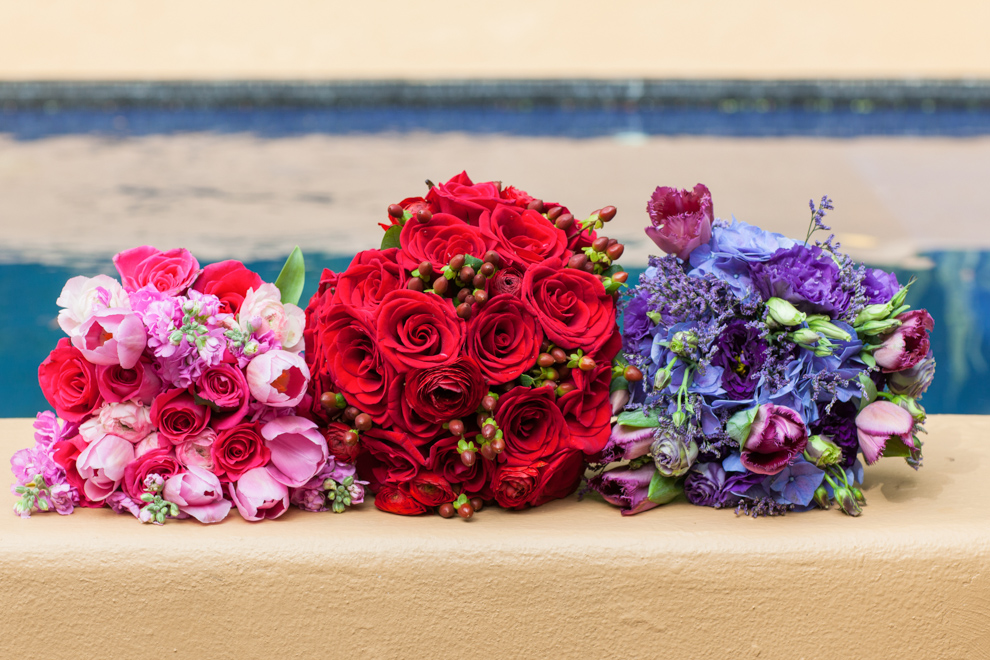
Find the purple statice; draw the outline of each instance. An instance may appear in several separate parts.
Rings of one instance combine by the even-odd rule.
[[[650,266],[640,279],[640,287],[645,289],[649,298],[649,313],[654,314],[660,325],[669,327],[678,323],[694,321],[732,309],[737,302],[728,285],[715,275],[707,274],[696,277],[689,276],[684,270],[682,263],[672,256],[662,258],[650,257]]]
[[[626,352],[632,354],[644,354],[649,352],[649,347],[653,340],[652,329],[656,326],[647,314],[649,310],[649,296],[646,288],[638,287],[627,297],[623,305],[623,347]]]
[[[851,293],[842,286],[840,268],[832,258],[816,246],[795,245],[790,248],[778,250],[765,262],[753,264],[751,270],[753,285],[764,301],[774,297],[786,300],[803,312],[815,314],[825,314],[834,319],[842,317],[850,303]]]
[[[850,468],[855,463],[859,449],[859,444],[855,420],[858,410],[855,402],[835,402],[830,410],[826,411],[826,404],[819,404],[820,419],[810,425],[811,432],[828,438],[842,450],[843,458],[841,465],[846,468]]]
[[[712,358],[711,364],[722,368],[721,384],[726,393],[727,398],[735,400],[751,399],[755,391],[762,366],[766,359],[768,348],[759,331],[742,319],[733,319],[727,323],[715,342],[717,350]]]
[[[816,208],[814,200],[809,200],[809,205],[811,212],[811,219],[805,241],[806,245],[813,234],[817,231],[831,231],[831,227],[824,224],[823,220],[827,213],[827,211],[834,210],[832,200],[826,195],[824,195]],[[831,243],[833,237],[831,235],[825,243]]]
[[[896,274],[887,272],[881,269],[871,268],[865,270],[865,274],[862,280],[862,285],[864,292],[866,304],[884,304],[888,302],[898,293],[900,286],[897,280]]]

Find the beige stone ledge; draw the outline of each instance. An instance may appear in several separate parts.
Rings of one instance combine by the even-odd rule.
[[[0,512],[0,656],[7,658],[361,658],[780,658],[784,659],[935,658],[990,658],[990,512],[986,496],[990,464],[990,417],[934,416],[929,420],[924,469],[915,473],[900,459],[885,460],[867,471],[865,513],[858,520],[825,510],[757,520],[679,502],[629,519],[601,501],[568,499],[522,513],[484,510],[471,521],[393,517],[366,505],[339,516],[292,511],[280,520],[253,525],[233,516],[215,527],[180,521],[155,528],[105,510],[84,510],[67,517],[40,514],[26,521]],[[0,420],[0,456],[32,443],[30,420]]]
[[[785,0],[751,0],[747,2],[655,0],[503,0],[496,5],[438,0],[422,3],[385,0],[351,3],[316,0],[176,0],[166,3],[143,0],[1,0],[0,5],[0,80],[240,79],[375,79],[595,77],[718,78],[985,78],[990,76],[990,41],[986,37],[990,6],[985,0],[947,0],[942,2],[834,0],[826,3],[796,3]]]

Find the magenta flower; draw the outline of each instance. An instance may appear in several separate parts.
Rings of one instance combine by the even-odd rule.
[[[253,358],[246,369],[247,380],[251,393],[257,401],[269,406],[279,408],[289,408],[299,404],[306,392],[310,374],[304,358],[299,354],[281,350],[272,350]]]
[[[71,342],[84,356],[89,362],[99,365],[119,365],[125,369],[131,369],[137,364],[147,343],[147,335],[141,319],[131,311],[117,308],[98,311],[80,325],[71,338]]]
[[[707,187],[698,183],[691,192],[667,187],[658,187],[647,204],[647,211],[654,226],[645,229],[647,234],[660,249],[685,261],[693,250],[711,239],[713,215],[711,195]]]
[[[236,483],[228,484],[229,493],[241,516],[247,521],[259,521],[263,519],[274,519],[284,514],[289,505],[289,497],[288,488],[273,478],[267,468],[257,467],[245,472]]]
[[[164,483],[163,498],[176,504],[180,511],[204,523],[214,523],[223,520],[228,514],[232,506],[230,501],[224,499],[222,486],[218,478],[207,470],[190,465],[186,471],[171,477]]]
[[[608,503],[621,507],[621,515],[631,515],[654,508],[660,505],[648,499],[649,487],[653,474],[657,471],[651,463],[631,471],[627,465],[613,469],[591,478],[588,482],[589,487],[602,495]]]
[[[113,435],[105,435],[87,446],[79,455],[76,464],[76,469],[84,481],[83,489],[87,498],[93,501],[101,501],[117,489],[123,479],[126,466],[134,459],[134,446],[128,441]]]
[[[135,291],[149,285],[156,290],[169,295],[178,295],[190,286],[197,277],[200,271],[199,263],[187,249],[175,249],[165,252],[150,246],[143,246],[127,250],[114,256],[113,261],[120,275],[123,286],[126,291]]]
[[[898,438],[909,448],[916,449],[913,436],[914,419],[908,411],[889,401],[877,400],[865,407],[856,417],[856,424],[860,447],[868,465],[874,464],[880,457],[890,438]]]
[[[261,432],[271,453],[269,472],[278,482],[291,487],[301,487],[316,475],[326,464],[328,457],[328,448],[324,437],[314,422],[294,415],[275,419],[262,426]]]
[[[912,368],[926,358],[929,353],[930,345],[928,334],[934,327],[934,322],[927,310],[914,310],[901,314],[896,318],[903,323],[886,337],[883,344],[872,354],[885,373],[897,372]]]
[[[807,443],[807,429],[800,415],[795,411],[787,407],[773,404],[763,404],[759,408],[754,418],[747,437],[741,448],[741,463],[751,472],[768,475],[776,474],[783,470],[793,458],[803,451]]]

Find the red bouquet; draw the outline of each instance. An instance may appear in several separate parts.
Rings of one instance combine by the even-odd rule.
[[[580,222],[562,205],[542,202],[523,191],[494,182],[473,183],[464,172],[443,185],[431,185],[426,198],[409,198],[388,208],[389,219],[381,249],[359,252],[343,274],[326,270],[306,312],[306,360],[311,371],[312,417],[319,422],[332,453],[342,460],[356,460],[360,475],[370,482],[378,509],[411,516],[435,510],[447,518],[457,513],[466,518],[490,501],[519,510],[571,494],[580,482],[586,461],[597,461],[610,435],[612,375],[624,375],[624,366],[612,367],[622,342],[616,323],[616,296],[627,275],[616,263],[624,246],[595,232],[615,216],[615,207],[604,207]]]

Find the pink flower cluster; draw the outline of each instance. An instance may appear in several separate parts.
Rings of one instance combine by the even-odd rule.
[[[14,509],[24,517],[38,510],[69,514],[76,507],[109,507],[118,512],[128,512],[147,522],[160,522],[167,517],[191,517],[207,523],[222,521],[235,506],[243,518],[254,521],[281,516],[292,503],[308,511],[338,510],[363,500],[362,482],[355,480],[353,468],[336,462],[315,422],[296,413],[307,394],[310,372],[302,356],[305,315],[297,305],[282,302],[280,290],[235,260],[202,267],[186,249],[162,252],[146,245],[114,256],[120,282],[106,275],[70,278],[58,299],[58,323],[66,335],[39,367],[39,385],[54,410],[38,414],[35,447],[18,451],[10,461],[16,478],[14,492],[22,497]]]

